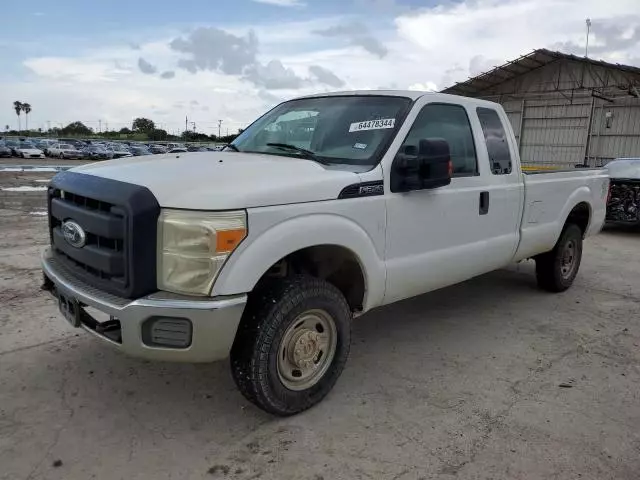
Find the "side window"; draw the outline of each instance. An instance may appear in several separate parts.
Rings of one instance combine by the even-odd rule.
[[[446,140],[449,145],[453,169],[453,176],[468,176],[477,174],[477,166],[476,153],[471,126],[466,111],[462,106],[450,104],[428,104],[420,111],[410,131],[402,145],[401,150],[405,152],[408,147],[417,151],[420,139],[438,138]]]
[[[496,175],[510,174],[512,171],[512,163],[509,146],[505,129],[496,111],[494,109],[478,107],[477,112],[486,143],[490,164],[491,172]]]

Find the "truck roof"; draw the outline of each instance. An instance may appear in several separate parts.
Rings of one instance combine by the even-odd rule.
[[[473,98],[436,92],[419,91],[411,90],[355,90],[351,91],[347,91],[327,92],[302,96],[296,98],[315,98],[331,96],[392,96],[409,98],[414,101],[424,96],[432,96],[440,99],[453,101],[461,104],[486,105],[497,106],[495,102]]]

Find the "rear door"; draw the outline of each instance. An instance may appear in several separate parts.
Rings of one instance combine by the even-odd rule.
[[[516,249],[521,208],[522,187],[511,160],[511,146],[504,127],[502,136],[496,126],[493,114],[481,112],[482,122],[474,105],[428,101],[430,97],[423,97],[413,110],[419,109],[412,126],[399,149],[415,148],[420,139],[441,138],[448,142],[454,169],[451,184],[444,187],[400,193],[385,192],[387,200],[387,284],[385,304],[456,283],[508,264]],[[494,169],[490,169],[490,161],[485,138],[489,138],[490,142],[507,142],[508,162],[502,166],[504,151],[492,148]],[[385,171],[386,186],[390,175]]]

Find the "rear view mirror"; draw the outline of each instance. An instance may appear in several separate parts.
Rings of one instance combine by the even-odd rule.
[[[433,138],[420,140],[417,148],[413,146],[406,146],[394,159],[391,172],[391,192],[405,192],[414,190],[429,189],[445,186],[451,183],[452,169],[449,146],[447,142],[442,139]]]

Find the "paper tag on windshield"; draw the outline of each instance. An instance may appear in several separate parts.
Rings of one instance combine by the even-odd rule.
[[[349,132],[354,132],[370,130],[385,129],[394,128],[395,124],[395,118],[388,119],[371,120],[353,123],[350,125]]]

